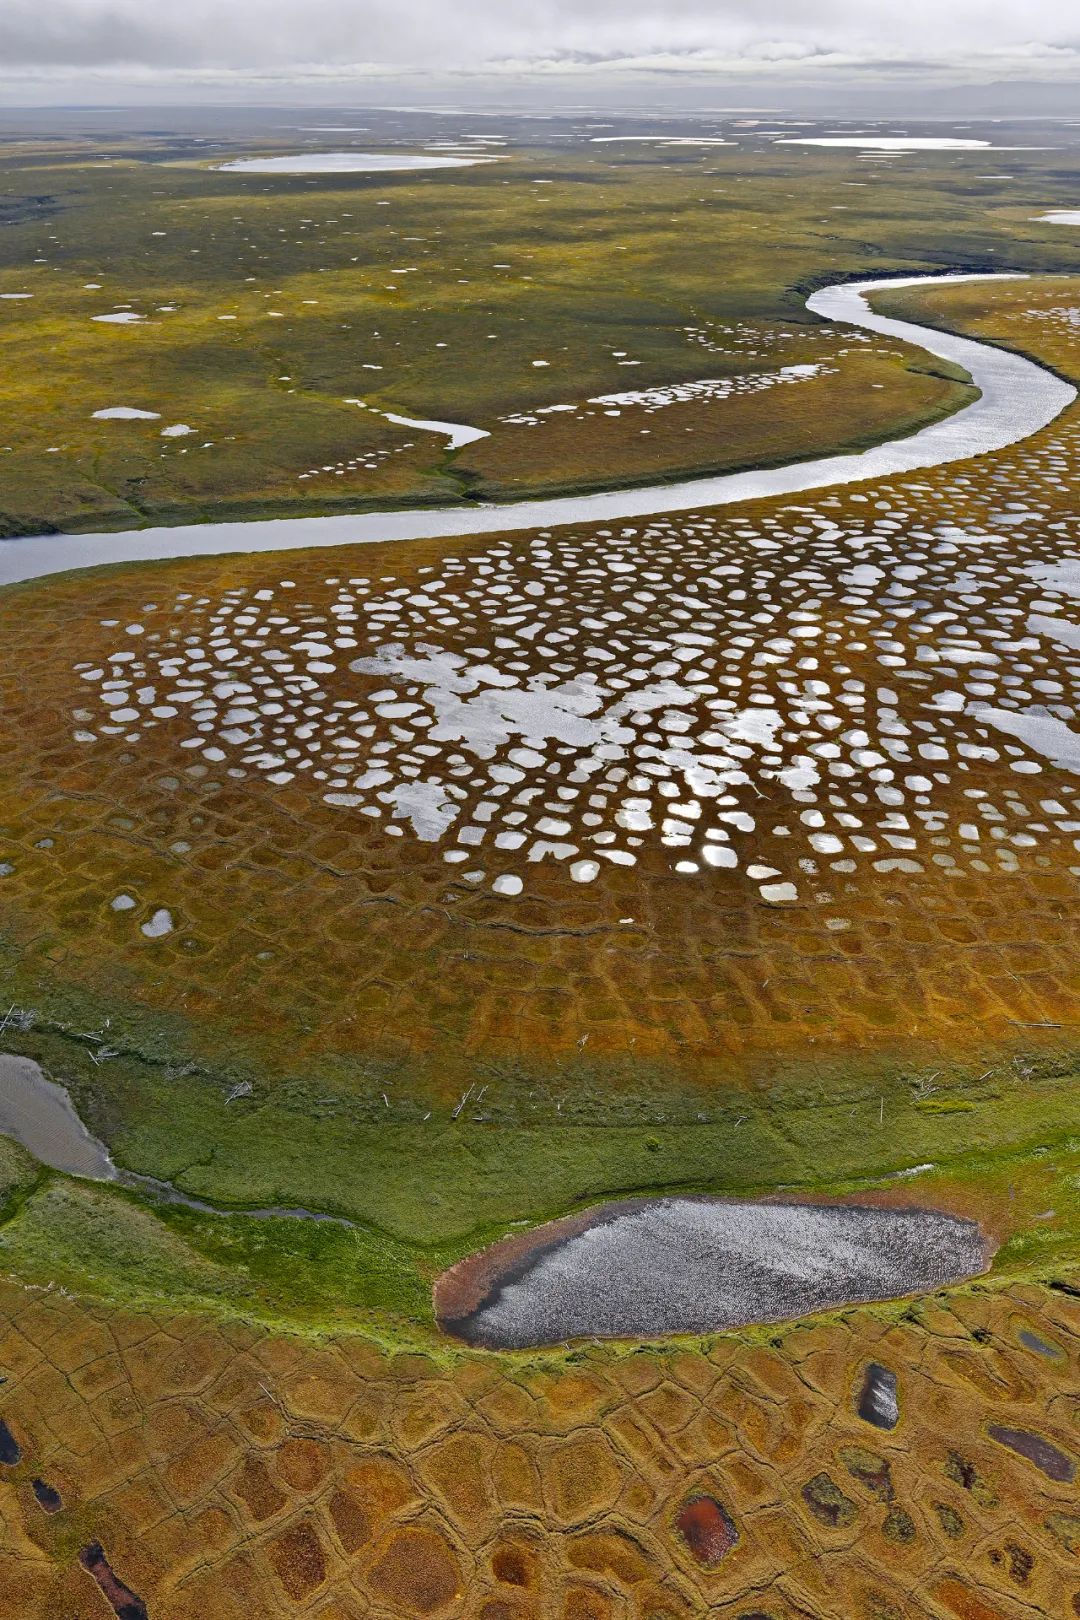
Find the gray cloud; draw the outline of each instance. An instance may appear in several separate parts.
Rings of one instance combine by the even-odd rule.
[[[0,73],[8,81],[152,74],[205,83],[244,75],[276,81],[362,78],[379,74],[453,76],[647,76],[803,79],[902,75],[918,69],[963,79],[1075,76],[1080,59],[1080,29],[1073,0],[904,0],[720,0],[668,0],[662,9],[652,0],[547,0],[529,7],[488,0],[284,0],[0,0]]]

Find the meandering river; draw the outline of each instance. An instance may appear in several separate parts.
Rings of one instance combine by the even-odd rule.
[[[0,541],[0,586],[82,567],[225,553],[271,551],[523,531],[574,523],[610,522],[707,508],[891,476],[984,454],[1016,443],[1049,424],[1076,398],[1076,388],[1031,360],[985,343],[881,315],[872,310],[867,295],[910,287],[943,285],[970,280],[1026,279],[1019,276],[976,276],[950,274],[841,283],[818,290],[807,301],[808,310],[823,317],[911,343],[966,370],[980,395],[964,408],[907,436],[864,450],[770,468],[584,495],[541,498],[503,504],[462,505],[328,517],[303,517],[148,528],[117,533],[43,536]]]

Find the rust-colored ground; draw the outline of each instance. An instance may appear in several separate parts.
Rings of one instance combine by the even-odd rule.
[[[457,1097],[483,1062],[545,1080],[568,1058],[593,1067],[603,1086],[663,1074],[663,1086],[767,1076],[824,1060],[981,1058],[1017,1034],[1070,1028],[1077,1016],[1075,884],[1080,797],[1054,746],[1080,701],[1069,557],[1076,546],[1076,411],[1003,455],[867,486],[691,517],[492,540],[199,560],[52,582],[8,593],[0,605],[6,733],[0,770],[0,915],[25,993],[84,988],[121,1040],[125,1007],[182,1017],[203,1055],[246,1047],[268,1073],[349,1057],[382,1065],[400,1095]],[[1067,281],[1000,290],[984,326],[1078,371]],[[1055,727],[1048,752],[1008,728],[1035,713]]]
[[[1078,1014],[1075,888],[1080,809],[1075,770],[1054,754],[1080,703],[1076,613],[1078,411],[995,459],[787,503],[550,536],[170,564],[13,590],[1,600],[0,919],[15,995],[47,1016],[76,1004],[121,1048],[136,1025],[154,1058],[244,1059],[269,1082],[300,1073],[311,1090],[344,1057],[387,1077],[388,1102],[454,1099],[484,1066],[524,1104],[532,1082],[577,1061],[599,1095],[623,1087],[665,1106],[682,1082],[720,1087],[844,1065],[961,1058],[970,1077],[1002,1043],[1052,1043],[1071,1059]],[[698,1620],[1054,1620],[1080,1613],[1076,1291],[990,1284],[919,1304],[673,1349],[584,1349],[572,1359],[390,1356],[360,1337],[291,1337],[228,1321],[131,1313],[7,1283],[0,1290],[0,1616],[46,1620],[251,1620],[295,1614],[322,1620]],[[982,325],[1076,373],[1077,317],[1063,282],[997,292]],[[854,1405],[871,1361],[897,1375],[900,1423],[879,1431]],[[1034,715],[1052,723],[1041,752],[1009,727]]]
[[[781,1331],[757,1344],[731,1337],[706,1345],[628,1353],[599,1348],[547,1365],[474,1354],[445,1367],[422,1355],[387,1356],[361,1338],[312,1342],[199,1319],[127,1315],[5,1285],[0,1295],[0,1412],[23,1455],[17,1466],[0,1465],[0,1613],[29,1620],[109,1620],[106,1598],[78,1561],[82,1548],[97,1540],[113,1572],[157,1620],[238,1620],[306,1614],[324,1620],[409,1620],[430,1615],[463,1620],[694,1620],[705,1613],[742,1620],[1003,1620],[1080,1613],[1080,1528],[1074,1478],[1080,1447],[1076,1394],[1080,1315],[1075,1295],[1036,1287],[961,1290],[881,1317],[868,1310]],[[868,1363],[897,1374],[900,1415],[894,1430],[879,1429],[856,1414]],[[34,1479],[61,1493],[62,1509],[46,1513],[34,1492]],[[1017,1452],[1035,1436],[1040,1465]]]

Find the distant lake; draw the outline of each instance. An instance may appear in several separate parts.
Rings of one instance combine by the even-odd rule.
[[[400,171],[464,167],[491,160],[479,157],[452,156],[421,153],[312,152],[282,156],[235,159],[216,166],[220,169],[237,172],[268,174],[326,174],[359,172]]]

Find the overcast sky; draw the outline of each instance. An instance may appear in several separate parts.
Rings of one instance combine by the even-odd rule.
[[[766,92],[779,106],[792,86],[893,87],[1018,80],[1059,85],[1080,82],[1080,4],[1075,0],[678,0],[378,0],[0,0],[0,89],[9,101],[123,99],[125,93],[286,101],[294,90],[332,100],[363,91],[372,101],[379,85],[456,86],[463,97],[480,86],[537,82],[578,86],[576,100],[613,85],[682,86],[691,98],[710,86]]]

